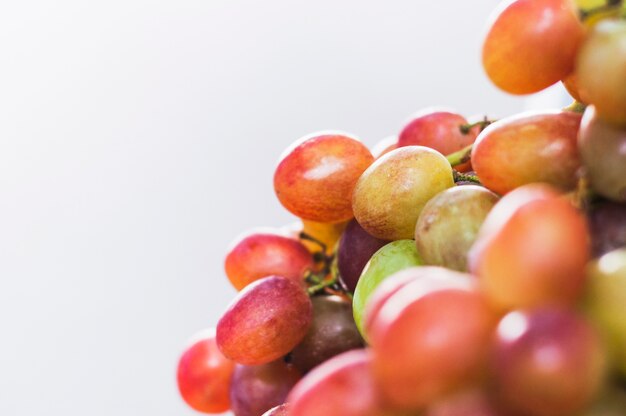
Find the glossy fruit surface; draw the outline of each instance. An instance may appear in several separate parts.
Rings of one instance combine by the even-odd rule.
[[[291,352],[291,361],[301,372],[305,373],[327,360],[343,352],[363,347],[363,340],[354,321],[351,302],[338,296],[316,296],[312,298],[313,310],[313,321],[305,337]]]
[[[578,84],[589,104],[593,104],[602,118],[610,123],[626,127],[626,90],[624,86],[626,70],[626,21],[610,19],[599,23],[594,27],[582,46],[577,61],[576,75]]]
[[[298,281],[302,280],[307,270],[311,270],[314,266],[313,259],[306,247],[295,239],[280,235],[276,233],[258,232],[253,232],[237,239],[232,245],[225,259],[225,271],[230,281],[236,289],[240,290],[252,282],[271,275],[278,275]]]
[[[569,0],[515,0],[501,3],[500,7],[491,18],[491,23],[483,45],[482,55],[483,67],[494,84],[505,91],[514,94],[527,94],[537,92],[563,79],[574,70],[576,55],[583,40],[585,31],[577,16],[573,2]]]
[[[284,404],[273,408],[269,410],[261,416],[288,416],[287,404]]]
[[[594,106],[589,106],[585,112],[581,125],[579,137],[579,149],[592,189],[599,194],[613,201],[626,202],[626,128],[615,127],[600,118]]]
[[[215,338],[215,330],[211,329],[197,335],[184,352],[180,358],[177,371],[177,381],[180,394],[188,405],[199,412],[208,413],[221,413],[226,411],[230,408],[229,387],[235,364],[221,353],[217,346]]]
[[[402,287],[389,297],[381,307],[371,325],[370,339],[373,350],[373,366],[378,385],[387,401],[395,408],[416,411],[461,387],[478,382],[481,378],[495,320],[492,312],[476,288],[471,276],[442,268],[428,267],[428,272]]]
[[[353,206],[355,216],[360,225],[372,236],[385,240],[413,239],[417,219],[426,202],[436,194],[454,185],[451,166],[444,156],[432,149],[421,146],[407,146],[391,151],[379,159],[367,169],[359,179],[354,191]]]
[[[370,370],[370,357],[367,350],[356,350],[344,353],[329,360],[309,373],[294,387],[288,398],[289,408],[288,415],[293,416],[386,416]]]
[[[578,149],[577,139],[581,118],[580,114],[567,111],[541,111],[521,114],[500,120],[487,127],[478,137],[472,151],[471,158],[472,166],[484,186],[497,193],[503,195],[522,185],[540,182],[547,183],[565,190],[573,190],[577,182],[577,172],[581,165]]]
[[[492,399],[485,391],[479,388],[472,388],[459,391],[445,397],[428,406],[424,416],[508,416],[497,408]]]
[[[626,375],[626,251],[625,247],[606,254],[591,264],[589,268],[589,288],[586,298],[586,309],[594,323],[601,329],[613,358],[613,363],[624,376]]]
[[[585,266],[590,256],[589,249],[590,245],[586,221],[582,214],[552,188],[545,185],[526,185],[508,194],[499,201],[488,215],[468,256],[470,269],[479,279],[482,290],[495,307],[505,309],[531,307],[549,304],[574,304],[583,292],[585,281]]]
[[[485,218],[499,198],[492,192],[483,187],[472,185],[449,188],[434,197],[426,204],[421,213],[416,226],[415,237],[417,249],[426,264],[441,266],[460,271],[467,271],[467,254],[472,245]]]
[[[333,223],[347,221],[353,217],[351,203],[353,190],[357,180],[374,159],[369,150],[357,139],[341,133],[319,133],[303,138],[285,151],[276,169],[274,177],[274,188],[279,200],[287,210],[302,219],[325,223]]]
[[[291,389],[301,379],[301,373],[281,359],[267,364],[254,366],[236,365],[233,374],[230,386],[230,393],[231,407],[235,416],[258,416],[278,405],[282,405]]]
[[[312,320],[312,304],[306,291],[302,285],[286,278],[275,276],[271,276],[259,280],[249,285],[237,295],[219,321],[217,327],[217,344],[224,355],[237,363],[249,365],[258,365],[268,363],[285,355],[304,338]]]
[[[363,328],[363,321],[366,306],[371,295],[382,281],[396,272],[414,266],[421,265],[423,262],[416,250],[415,244],[413,240],[400,240],[387,244],[376,252],[366,266],[359,280],[354,293],[353,302],[353,308],[354,318],[358,328],[362,335],[366,337]]]
[[[414,145],[425,146],[436,150],[444,155],[448,155],[464,148],[473,143],[480,131],[480,127],[476,127],[466,132],[462,131],[462,127],[468,124],[467,118],[453,111],[440,109],[430,108],[421,111],[415,114],[402,130],[398,138],[398,147]]]
[[[354,292],[358,281],[365,266],[375,252],[388,243],[388,241],[379,239],[370,235],[360,226],[356,220],[352,220],[348,225],[340,239],[337,253],[338,267],[341,278],[345,285],[350,291]]]
[[[500,322],[491,361],[491,366],[494,378],[492,382],[498,399],[513,412],[542,416],[577,415],[589,405],[602,386],[604,380],[605,366],[602,346],[598,335],[592,326],[572,311],[560,309],[541,309],[529,312],[512,312]]]

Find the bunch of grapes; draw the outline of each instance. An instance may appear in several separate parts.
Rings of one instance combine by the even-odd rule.
[[[274,174],[274,188],[281,205],[302,220],[297,226],[251,231],[235,240],[225,259],[226,276],[239,292],[215,327],[199,334],[181,356],[178,368],[179,393],[192,408],[208,414],[232,410],[236,416],[608,416],[626,415],[626,24],[626,6],[617,1],[517,0],[504,3],[495,13],[484,42],[483,63],[489,77],[503,90],[516,94],[534,93],[562,80],[577,102],[566,109],[525,113],[497,120],[466,118],[450,109],[432,108],[416,113],[398,134],[382,141],[371,151],[352,135],[340,132],[320,132],[300,139],[283,153]]]

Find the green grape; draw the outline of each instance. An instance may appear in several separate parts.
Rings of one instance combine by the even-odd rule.
[[[361,175],[354,189],[352,208],[359,224],[371,235],[382,240],[396,240],[413,238],[416,222],[423,207],[431,198],[443,190],[454,186],[454,182],[451,165],[443,155],[437,151],[423,146],[406,146],[391,151],[377,160]]]
[[[358,282],[354,293],[353,304],[353,310],[355,321],[360,332],[366,338],[363,322],[366,305],[372,293],[384,279],[398,271],[414,266],[424,264],[416,249],[414,240],[398,240],[384,246],[375,253],[366,266]]]
[[[485,218],[498,199],[497,195],[485,188],[473,185],[468,185],[447,189],[430,200],[423,209],[416,226],[415,237],[417,248],[424,260],[425,264],[442,266],[459,271],[467,271],[467,254],[472,245]]]
[[[594,322],[598,325],[605,337],[609,349],[612,353],[614,364],[622,374],[626,376],[626,247],[608,253],[591,263],[589,270],[589,281],[586,302],[586,309]]]

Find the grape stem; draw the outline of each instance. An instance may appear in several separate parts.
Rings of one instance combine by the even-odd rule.
[[[574,99],[573,103],[568,106],[563,108],[564,111],[569,111],[578,113],[583,114],[586,108],[586,105]]]
[[[309,295],[311,296],[329,287],[330,287],[334,286],[337,282],[336,278],[331,276],[331,277],[323,280],[319,283],[309,287],[307,290]]]
[[[445,156],[453,168],[469,161],[471,156],[471,152],[473,144],[471,144],[466,147],[458,151],[448,155],[449,156]]]
[[[301,238],[299,239],[310,241],[314,243],[320,247],[322,252],[326,253],[327,248],[326,244],[322,242],[316,238],[304,232],[300,232],[299,237]]]
[[[618,9],[623,5],[623,0],[608,0],[602,5],[594,8],[586,9],[579,9],[579,16],[582,21],[584,21],[596,15],[602,14],[614,11],[618,11]]]
[[[487,116],[485,116],[483,120],[473,123],[463,124],[459,126],[460,132],[465,135],[469,134],[471,130],[475,127],[480,126],[480,130],[481,132],[488,126],[493,123],[493,120],[489,120]]]
[[[455,183],[464,181],[465,182],[469,182],[481,185],[480,181],[476,175],[463,174],[455,170],[453,170],[453,176]]]

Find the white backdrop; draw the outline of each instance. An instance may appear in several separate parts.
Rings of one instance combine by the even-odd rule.
[[[340,129],[358,134],[368,145],[397,132],[408,115],[428,105],[448,105],[468,114],[506,115],[521,110],[523,101],[496,91],[484,77],[479,61],[479,44],[487,16],[497,0],[467,2],[330,0],[309,1],[171,0],[49,1],[8,0],[0,2],[0,414],[9,416],[60,415],[192,415],[178,397],[174,377],[177,358],[187,338],[197,330],[213,325],[234,293],[224,276],[221,262],[227,246],[239,232],[257,225],[279,226],[294,221],[275,200],[271,179],[278,155],[292,140],[318,129]]]

